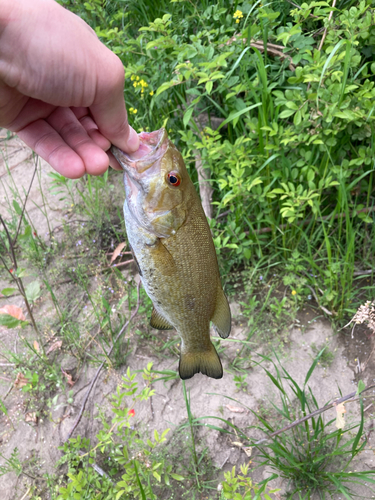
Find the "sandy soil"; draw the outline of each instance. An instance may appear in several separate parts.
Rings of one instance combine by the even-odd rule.
[[[83,401],[87,388],[96,370],[94,366],[77,367],[75,358],[61,351],[54,359],[65,371],[79,375],[74,387],[74,403],[69,407],[63,406],[52,414],[52,418],[34,423],[28,414],[27,395],[16,389],[9,391],[15,376],[1,353],[8,349],[19,352],[22,348],[18,333],[0,327],[0,363],[3,373],[0,379],[0,397],[7,409],[8,417],[0,415],[0,453],[8,458],[15,447],[19,449],[21,461],[36,460],[35,470],[42,476],[44,472],[55,473],[55,462],[62,456],[58,447],[71,428]],[[326,319],[314,319],[319,313],[312,308],[306,308],[298,314],[299,327],[293,326],[290,331],[290,339],[282,353],[282,364],[298,383],[302,383],[315,355],[311,346],[328,342],[335,358],[329,367],[318,366],[310,380],[310,386],[320,406],[341,394],[345,395],[356,389],[356,381],[361,378],[368,385],[375,380],[374,340],[366,327],[357,327],[352,337],[350,329],[335,333]],[[236,356],[238,344],[222,341],[225,350],[222,356],[225,373],[222,380],[213,380],[199,374],[185,383],[191,395],[191,407],[194,417],[207,416],[222,417],[243,428],[256,424],[256,418],[248,411],[236,412],[231,407],[241,408],[248,407],[261,413],[277,396],[262,368],[254,364],[248,371],[248,391],[238,391],[228,368],[228,361]],[[136,425],[161,431],[167,428],[174,430],[186,419],[186,410],[180,381],[156,382],[153,400],[138,405],[135,418]],[[52,169],[42,161],[41,168],[43,193],[48,195],[46,200],[41,195],[37,180],[32,185],[27,210],[38,234],[48,239],[48,229],[45,217],[37,207],[48,211],[51,228],[58,226],[67,209],[66,204],[49,195],[48,187],[50,180],[46,174]],[[83,417],[75,432],[87,437],[93,437],[100,427],[95,417],[100,410],[110,414],[109,396],[115,389],[127,367],[117,370],[103,371],[91,394]],[[201,427],[198,432],[198,446],[202,449],[207,446],[214,465],[224,472],[249,460],[244,448],[235,440],[219,432]],[[28,189],[33,171],[32,153],[15,138],[2,146],[3,154],[18,189]],[[163,359],[147,346],[147,341],[134,334],[133,328],[129,334],[131,354],[126,360],[131,369],[143,368],[152,360],[155,369],[176,369],[178,357]],[[368,439],[365,449],[357,459],[353,469],[362,470],[375,469],[375,438],[372,432],[374,424],[374,392],[365,397],[366,418],[365,427]],[[33,480],[22,475],[18,478],[13,472],[0,477],[1,500],[25,500],[31,496],[26,494]],[[8,218],[6,195],[12,199],[12,183],[7,173],[4,158],[0,165],[0,214]],[[232,303],[233,317],[232,339],[245,339],[247,331],[238,304]],[[36,319],[53,316],[53,309],[49,299],[42,297],[35,310]],[[358,403],[351,403],[346,409],[348,422],[358,420]],[[254,480],[259,481],[269,476],[269,470],[253,468]],[[20,296],[9,299],[0,296],[0,307],[8,303],[23,306]],[[367,488],[358,487],[355,493],[361,498],[374,498]],[[281,492],[274,498],[280,498],[286,484],[280,479],[273,481],[272,486],[281,487]],[[250,437],[261,438],[260,432],[246,431]],[[326,412],[326,420],[334,418],[335,409]],[[172,333],[160,332],[161,339]],[[0,283],[0,290],[8,283],[4,281]],[[231,402],[228,397],[237,399],[239,403]],[[260,358],[254,353],[254,361]],[[338,500],[342,495],[333,497]]]

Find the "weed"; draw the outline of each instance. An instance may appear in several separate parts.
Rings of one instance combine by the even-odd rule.
[[[170,480],[183,481],[184,477],[174,471],[175,466],[164,459],[156,460],[155,452],[166,440],[169,429],[160,434],[154,429],[152,441],[148,436],[141,438],[132,424],[132,420],[136,414],[138,405],[141,401],[147,401],[155,392],[149,385],[140,390],[134,374],[128,369],[111,401],[111,410],[115,414],[110,425],[102,414],[101,418],[102,427],[97,436],[97,444],[93,447],[88,439],[78,437],[72,438],[63,447],[64,454],[59,464],[68,463],[68,481],[66,485],[59,488],[58,500],[64,500],[82,498],[89,499],[94,496],[99,499],[112,498],[157,498],[157,493],[162,485],[170,486]],[[144,370],[144,377],[147,381],[150,376],[151,365]],[[98,497],[98,484],[100,484],[100,492]],[[84,496],[79,495],[84,491]]]
[[[0,465],[0,477],[10,472],[14,472],[17,476],[21,475],[23,471],[23,468],[21,463],[19,459],[19,452],[17,448],[14,448],[9,458],[6,458],[1,452],[0,455],[1,459],[4,461],[4,465]]]
[[[311,348],[316,357],[321,351],[322,353],[320,357],[319,364],[323,367],[328,368],[332,363],[335,358],[335,354],[329,348],[330,343],[327,340],[326,343],[324,343],[319,346],[318,346],[314,343],[311,344]]]
[[[239,391],[241,390],[245,392],[246,392],[248,384],[246,381],[247,375],[246,373],[242,375],[234,375],[233,379],[237,388]]]
[[[350,471],[349,467],[352,461],[363,449],[366,443],[363,439],[363,402],[361,397],[360,402],[360,423],[352,425],[345,429],[339,428],[333,432],[329,428],[336,419],[325,422],[323,415],[313,417],[302,424],[272,439],[266,446],[257,445],[260,452],[261,464],[266,464],[288,481],[290,488],[288,492],[288,498],[292,498],[297,493],[305,498],[310,498],[314,491],[318,491],[322,496],[326,493],[341,492],[345,497],[350,498],[350,486],[357,482],[366,482],[375,483],[372,470],[358,473]],[[310,388],[307,384],[324,351],[324,348],[314,360],[306,375],[303,386],[299,386],[281,364],[272,362],[275,375],[264,369],[277,391],[280,398],[280,405],[272,404],[279,417],[290,423],[319,408],[318,404]],[[275,428],[266,420],[260,417],[260,422],[264,425],[268,433],[274,432]],[[284,385],[286,382],[294,395],[294,401],[289,397]]]

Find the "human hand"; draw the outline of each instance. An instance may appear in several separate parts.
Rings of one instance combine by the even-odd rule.
[[[58,172],[69,178],[78,178],[86,174],[99,175],[107,169],[109,161],[114,168],[121,169],[112,155],[106,152],[112,143],[126,152],[133,152],[138,149],[139,141],[137,134],[128,124],[123,92],[124,82],[124,70],[120,59],[101,43],[92,29],[81,19],[52,0],[2,0],[0,15],[0,126],[17,133],[19,137]]]

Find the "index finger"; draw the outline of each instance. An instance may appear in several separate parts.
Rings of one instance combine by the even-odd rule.
[[[90,111],[102,135],[106,137],[112,143],[124,151],[129,153],[134,152],[139,148],[139,139],[137,134],[132,127],[129,126],[123,93],[124,85],[124,69],[120,59],[108,50],[109,55],[106,61],[109,66],[105,72],[102,67],[98,73],[97,90],[93,104],[90,107]]]

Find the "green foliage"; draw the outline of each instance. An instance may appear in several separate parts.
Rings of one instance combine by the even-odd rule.
[[[373,248],[368,242],[372,236],[373,177],[374,77],[373,50],[375,33],[372,23],[375,1],[363,0],[354,6],[351,2],[340,2],[330,19],[331,6],[327,3],[307,1],[298,7],[280,2],[263,4],[250,0],[239,0],[232,5],[220,0],[214,3],[129,1],[125,11],[121,2],[103,3],[97,0],[71,2],[67,0],[62,3],[81,16],[95,29],[97,34],[123,61],[128,80],[124,89],[132,124],[140,130],[153,130],[165,125],[183,153],[195,179],[194,163],[195,151],[199,151],[206,167],[210,169],[216,215],[211,222],[215,244],[220,253],[220,262],[225,270],[268,255],[272,258],[282,250],[282,259],[288,259],[293,251],[308,243],[310,252],[302,254],[304,267],[316,275],[309,285],[326,291],[319,303],[338,317],[351,312],[354,261],[360,259],[366,267],[373,263]],[[327,32],[321,49],[319,45],[324,27]],[[321,272],[315,273],[314,261],[318,263]],[[275,52],[274,44],[282,44]]]
[[[17,448],[14,448],[9,458],[7,458],[0,452],[0,457],[3,461],[3,465],[0,465],[0,477],[10,472],[12,472],[19,476],[23,473],[23,469],[22,465],[19,459],[19,452]]]
[[[157,457],[157,450],[165,441],[170,428],[159,434],[155,428],[151,440],[147,435],[142,438],[132,425],[132,419],[136,413],[137,403],[148,400],[155,392],[148,383],[142,390],[135,379],[136,375],[128,369],[116,391],[112,397],[111,408],[114,415],[110,424],[102,417],[102,427],[97,436],[97,444],[92,448],[89,440],[81,437],[71,438],[63,447],[64,455],[59,463],[68,463],[68,483],[60,488],[58,500],[105,499],[110,500],[141,498],[153,499],[157,497],[156,491],[163,487],[171,487],[171,481],[183,481],[184,477],[175,472],[175,465],[167,462],[165,458]],[[152,368],[152,363],[143,371],[143,378],[149,381]],[[97,461],[101,464],[99,468]]]
[[[369,470],[360,472],[348,470],[352,460],[364,449],[366,442],[363,430],[364,415],[363,410],[363,402],[361,397],[360,402],[360,424],[346,425],[345,429],[339,428],[333,431],[330,427],[336,419],[326,421],[323,413],[307,420],[291,430],[274,437],[265,445],[257,445],[260,452],[261,464],[266,464],[281,476],[289,481],[291,486],[286,498],[291,499],[297,494],[309,497],[315,491],[319,491],[321,495],[325,493],[342,493],[346,499],[351,497],[350,486],[356,483],[368,483],[375,484],[374,471]],[[278,394],[279,404],[271,402],[275,415],[275,426],[270,419],[266,419],[258,415],[264,431],[268,434],[275,432],[280,425],[280,418],[285,426],[320,408],[308,382],[314,370],[324,353],[322,349],[307,372],[302,387],[298,384],[281,364],[279,360],[276,364],[268,358],[264,358],[272,363],[274,375],[268,369],[264,369]],[[288,396],[287,384],[293,396]]]
[[[259,499],[270,500],[273,498],[269,495],[276,493],[279,489],[270,489],[266,492],[267,481],[262,485],[254,485],[252,479],[248,476],[249,470],[249,465],[244,464],[240,466],[240,473],[236,473],[236,467],[233,466],[232,470],[224,473],[224,477],[225,479],[222,484],[223,489],[222,494],[225,499],[232,500],[252,500]]]

